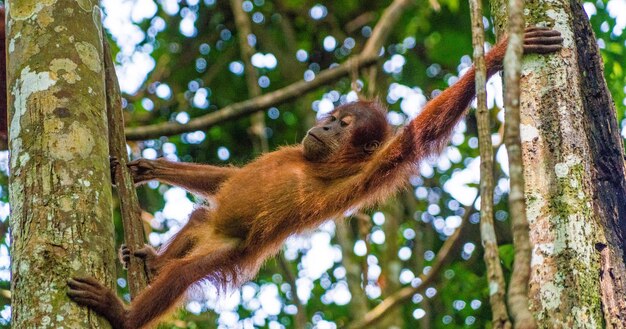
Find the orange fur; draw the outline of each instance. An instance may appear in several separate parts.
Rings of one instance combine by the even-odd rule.
[[[397,135],[392,136],[386,120],[386,109],[380,103],[362,101],[341,106],[309,131],[303,145],[286,147],[262,156],[242,168],[224,167],[141,159],[129,164],[138,183],[153,179],[179,186],[194,192],[214,196],[216,207],[210,210],[202,207],[195,210],[189,223],[157,258],[160,270],[154,282],[132,302],[127,311],[119,312],[121,303],[112,292],[90,279],[71,280],[68,294],[78,302],[90,307],[106,317],[117,328],[132,329],[146,326],[172,307],[190,285],[204,278],[223,289],[237,286],[254,276],[263,262],[277,252],[287,237],[316,228],[324,221],[340,216],[349,210],[379,202],[398,190],[415,171],[417,162],[440,151],[475,94],[473,66],[460,80],[426,105],[422,112]],[[542,29],[529,35],[544,37],[531,46],[536,52],[557,50],[555,34]],[[506,44],[501,41],[486,57],[489,76],[501,68]]]

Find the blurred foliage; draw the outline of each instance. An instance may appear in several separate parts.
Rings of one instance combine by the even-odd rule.
[[[319,232],[289,240],[285,252],[291,272],[287,273],[273,260],[268,261],[253,283],[216,301],[214,291],[204,285],[190,293],[191,302],[165,321],[164,328],[225,328],[234,326],[269,328],[296,328],[293,276],[300,292],[309,328],[333,328],[350,323],[357,312],[352,304],[334,294],[346,285],[359,288],[363,282],[347,282],[342,257],[337,256],[340,242],[354,246],[357,260],[370,270],[365,284],[370,309],[391,293],[386,288],[410,284],[414,276],[428,271],[434,256],[466,211],[459,199],[475,192],[477,180],[461,180],[478,156],[475,119],[472,111],[456,131],[451,144],[443,155],[422,165],[421,176],[412,178],[408,189],[385,205],[366,210],[374,219],[365,237],[362,226],[352,219],[350,241],[337,241],[332,222]],[[124,1],[105,1],[105,26],[113,35],[116,59],[121,71],[139,64],[132,56],[141,53],[153,59],[155,67],[135,91],[125,96],[126,126],[139,126],[174,120],[183,122],[248,98],[237,40],[237,28],[227,1],[205,0],[148,0]],[[314,74],[359,53],[389,1],[357,0],[330,1],[270,0],[244,1],[244,8],[251,17],[254,36],[247,36],[250,42],[266,61],[257,67],[263,92],[275,90]],[[374,83],[377,96],[387,103],[400,126],[410,114],[411,98],[422,94],[428,99],[451,83],[468,64],[472,52],[468,3],[457,0],[427,1],[421,0],[396,23],[385,47]],[[436,283],[400,307],[396,314],[380,323],[379,328],[490,328],[488,292],[478,230],[478,216],[473,212],[460,249],[455,251],[454,262],[444,269]],[[247,117],[221,123],[205,131],[130,143],[131,157],[167,157],[172,159],[222,165],[229,163],[240,166],[255,158],[248,129],[250,122]],[[323,100],[336,106],[347,100],[352,82],[347,78],[300,97],[297,101],[266,110],[266,133],[271,149],[298,142],[313,122]],[[586,3],[586,8],[597,8],[591,20],[602,49],[606,78],[617,107],[620,128],[624,129],[626,80],[624,75],[626,35],[615,28],[617,21],[608,14],[605,2]],[[171,187],[152,183],[138,191],[151,242],[160,244],[185,222],[172,214],[189,211],[189,200],[198,201],[188,194],[183,198],[166,197]],[[512,251],[507,212],[507,175],[497,166],[496,226],[501,245],[500,252],[507,278],[511,270]],[[121,2],[134,4],[133,11],[151,12],[133,21],[137,29],[122,32],[136,34],[138,42],[132,44],[107,18],[115,15]],[[330,244],[324,257],[335,261],[318,277],[312,278],[309,255],[314,237],[330,237]],[[500,109],[493,109],[493,133],[497,141],[502,117]],[[365,95],[372,83],[365,69],[357,82]],[[0,205],[7,206],[6,175],[1,178]],[[8,299],[0,297],[2,316],[6,324]],[[445,184],[454,180],[469,189],[461,191]],[[397,232],[381,231],[393,219]],[[3,275],[0,290],[8,289],[8,275]],[[124,278],[118,281],[120,293],[127,294]],[[492,25],[487,24],[487,40],[493,41]],[[368,240],[369,255],[358,252]],[[8,244],[4,233],[0,254]],[[391,95],[404,90],[401,98]],[[119,230],[121,226],[118,214],[115,219]],[[4,273],[8,274],[8,264],[4,264]],[[119,278],[125,277],[120,267]]]

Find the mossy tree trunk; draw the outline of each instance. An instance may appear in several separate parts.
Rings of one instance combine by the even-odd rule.
[[[382,228],[385,233],[385,243],[381,246],[382,251],[380,259],[382,268],[381,276],[384,283],[382,287],[382,293],[384,297],[388,297],[401,289],[401,284],[399,280],[402,264],[398,256],[398,252],[400,247],[398,235],[400,231],[400,227],[402,220],[408,217],[406,213],[407,211],[405,203],[405,199],[404,194],[389,201],[384,208],[385,220]],[[395,329],[404,328],[404,318],[402,315],[402,308],[398,307],[385,313],[385,316],[377,328]],[[410,192],[404,192],[412,195]]]
[[[541,328],[626,328],[625,270],[626,216],[626,187],[623,146],[616,118],[615,109],[603,77],[602,63],[588,19],[579,2],[563,0],[526,2],[525,17],[527,26],[550,26],[561,32],[564,39],[563,50],[556,54],[547,56],[531,55],[525,57],[522,69],[521,128],[527,208],[531,240],[533,244],[530,296],[531,308]],[[506,22],[505,0],[491,0],[492,12],[496,19],[497,29],[502,35]]]
[[[108,162],[107,130],[101,32],[101,12],[95,0],[9,0],[7,4],[7,27],[9,129],[11,158],[10,173],[12,283],[12,326],[16,328],[107,328],[108,323],[72,302],[66,297],[68,277],[76,276],[92,276],[113,286],[115,273],[110,177]]]

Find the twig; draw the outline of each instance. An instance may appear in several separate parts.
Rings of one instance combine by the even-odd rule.
[[[441,10],[441,6],[440,3],[436,0],[429,0],[429,3],[435,12],[439,12]]]
[[[410,0],[395,0],[385,11],[374,29],[372,36],[366,44],[363,52],[334,68],[325,70],[319,73],[316,78],[310,81],[303,80],[295,82],[290,85],[270,93],[241,102],[232,104],[214,112],[195,118],[183,125],[176,122],[167,122],[148,126],[128,128],[126,130],[126,137],[130,140],[137,140],[155,138],[162,136],[168,136],[208,128],[221,122],[239,117],[274,106],[276,106],[297,98],[310,91],[346,76],[356,67],[361,68],[373,65],[378,59],[378,51],[388,36],[393,25],[399,21],[399,17],[414,2]]]
[[[296,327],[299,328],[306,328],[307,321],[308,317],[305,308],[300,301],[297,295],[297,289],[296,280],[287,260],[285,259],[284,254],[280,253],[277,257],[277,261],[281,269],[285,276],[285,279],[290,286],[292,294],[292,300],[297,309],[297,313],[295,317]]]
[[[367,272],[363,271],[361,266],[357,260],[353,256],[354,239],[350,237],[349,222],[344,218],[339,218],[336,222],[335,237],[342,250],[342,264],[346,270],[346,279],[350,293],[352,297],[349,307],[354,319],[358,319],[365,315],[368,310],[368,304],[367,297],[362,287],[362,282],[364,287],[367,282]],[[353,219],[361,221],[356,215]],[[363,275],[363,280],[360,279]]]
[[[110,155],[117,158],[119,164],[113,174],[117,186],[124,232],[125,244],[133,251],[144,246],[144,235],[141,214],[133,181],[126,165],[127,160],[126,143],[123,130],[124,124],[122,114],[120,90],[106,35],[103,30],[103,47],[104,51],[107,112],[109,131],[109,143]],[[131,297],[136,296],[146,287],[149,277],[143,260],[136,257],[131,257],[127,271],[128,284]]]
[[[468,219],[473,208],[474,200],[473,204],[465,208],[465,213],[462,219],[462,222],[453,235],[446,240],[439,251],[431,267],[430,271],[426,274],[423,273],[419,275],[418,280],[419,282],[417,286],[408,286],[401,289],[395,293],[384,299],[381,303],[371,310],[360,319],[348,325],[345,329],[353,329],[368,328],[383,318],[386,312],[399,305],[403,302],[409,299],[414,295],[422,291],[436,280],[443,267],[451,260],[453,255],[452,250],[453,252],[461,241],[460,237],[467,226]]]
[[[344,25],[344,29],[348,35],[353,33],[364,26],[375,20],[376,16],[376,12],[368,11],[358,16],[350,21]]]
[[[425,223],[421,221],[415,221],[416,226],[414,228],[416,233],[413,239],[413,258],[414,266],[412,266],[415,273],[423,273],[425,266],[425,259],[424,255],[426,248],[425,246],[433,246],[433,230],[428,228],[429,224]],[[431,329],[432,307],[430,299],[423,299],[420,303],[420,307],[425,311],[425,315],[419,320],[419,329]]]
[[[365,289],[368,283],[369,265],[367,261],[367,257],[371,252],[370,231],[372,227],[371,221],[371,217],[363,212],[358,212],[354,217],[357,221],[358,234],[365,243],[365,256],[361,264],[363,278],[362,285],[362,289]]]
[[[186,124],[180,124],[176,122],[169,122],[139,127],[126,128],[126,136],[128,140],[141,140],[153,138],[157,138],[161,136],[169,136],[203,129],[203,131],[215,125],[228,120],[244,116],[251,113],[282,104],[297,98],[310,91],[348,75],[352,69],[353,65],[360,67],[365,67],[373,64],[378,60],[378,55],[370,56],[363,56],[359,55],[337,67],[325,70],[318,74],[316,78],[310,81],[301,80],[278,90],[244,101],[232,104],[214,112],[201,116],[191,120]]]
[[[492,324],[494,328],[507,329],[511,327],[505,300],[506,291],[504,277],[500,263],[499,254],[493,219],[493,196],[494,190],[493,149],[491,138],[489,112],[487,108],[486,91],[486,68],[484,54],[484,30],[481,0],[470,0],[473,42],[477,102],[476,115],[478,128],[479,146],[481,163],[480,168],[480,193],[481,197],[480,216],[480,228],[482,244],[484,249],[484,260],[486,264],[490,301],[492,312]]]
[[[404,14],[407,8],[414,3],[412,0],[395,0],[383,13],[379,21],[373,30],[371,37],[366,44],[361,54],[369,55],[367,54],[377,54],[383,45],[389,34],[393,25],[397,23],[401,15]]]
[[[385,210],[385,220],[382,226],[382,230],[386,232],[385,247],[379,258],[379,265],[383,268],[378,280],[382,293],[383,299],[392,295],[402,287],[400,280],[400,275],[402,268],[402,261],[398,258],[399,244],[399,240],[397,236],[400,229],[401,222],[404,217],[404,211],[408,205],[399,200],[403,197],[400,196],[389,202]],[[387,328],[405,328],[405,318],[402,316],[401,309],[396,308],[388,311],[379,323],[379,326]],[[412,198],[415,194],[411,193]],[[402,192],[407,193],[407,191]]]
[[[258,75],[256,70],[252,64],[251,58],[254,54],[254,49],[249,45],[248,36],[252,34],[249,18],[243,10],[242,4],[243,0],[230,0],[231,9],[235,19],[241,56],[244,63],[246,81],[248,90],[249,98],[261,96],[261,90],[258,81]],[[268,144],[265,132],[264,112],[255,112],[251,118],[251,125],[249,131],[253,138],[254,150],[256,154],[267,152],[268,148]]]
[[[508,304],[515,328],[536,328],[535,320],[529,310],[528,287],[530,276],[530,265],[532,248],[529,238],[529,224],[527,220],[524,189],[524,181],[521,151],[520,126],[520,95],[519,82],[521,71],[521,59],[523,52],[523,35],[524,23],[523,8],[524,2],[520,0],[509,0],[509,6],[508,45],[504,61],[505,83],[506,92],[505,97],[505,130],[504,139],[508,153],[510,182],[509,211],[511,218],[515,258],[508,293]]]

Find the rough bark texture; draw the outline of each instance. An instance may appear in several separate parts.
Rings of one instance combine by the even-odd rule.
[[[67,278],[74,276],[93,276],[114,286],[115,257],[113,247],[113,226],[110,207],[111,195],[108,155],[103,68],[102,63],[101,14],[96,1],[44,0],[8,1],[7,53],[8,96],[10,127],[11,172],[10,183],[12,279],[12,327],[20,328],[108,328],[108,323],[66,298]]]
[[[505,301],[506,290],[504,277],[499,256],[497,239],[494,227],[493,212],[494,177],[493,163],[494,159],[491,135],[490,113],[487,108],[486,91],[486,66],[484,54],[484,30],[481,0],[470,0],[472,28],[472,37],[474,52],[474,64],[476,68],[475,78],[476,84],[476,117],[478,130],[480,157],[480,193],[481,197],[480,214],[480,228],[481,240],[484,251],[484,258],[487,270],[487,277],[489,289],[489,299],[492,312],[492,324],[494,328],[499,329],[512,328]]]
[[[115,171],[111,173],[116,183],[124,233],[124,243],[131,251],[131,255],[136,250],[144,247],[145,237],[141,215],[141,210],[139,205],[134,182],[127,164],[128,157],[124,132],[124,124],[121,94],[108,42],[103,32],[103,50],[105,77],[107,117],[109,132],[109,149],[110,155],[116,158],[119,163]],[[138,295],[147,285],[150,278],[149,271],[146,266],[145,260],[139,257],[131,256],[127,268],[127,280],[131,299]]]
[[[541,328],[625,328],[624,252],[624,231],[626,214],[623,157],[623,148],[613,106],[603,78],[601,60],[586,17],[579,3],[574,1],[557,0],[546,2],[527,2],[525,12],[528,25],[549,25],[560,31],[564,38],[564,49],[554,56],[527,56],[522,67],[522,90],[526,90],[521,97],[521,135],[525,169],[527,210],[533,247],[530,290],[531,308]],[[494,12],[498,28],[504,26],[502,12]],[[501,8],[500,0],[494,0],[491,8]]]
[[[599,218],[606,242],[597,241],[596,249],[600,254],[600,279],[603,308],[607,327],[626,328],[626,267],[626,175],[624,165],[624,147],[619,131],[614,104],[604,79],[602,60],[588,19],[581,5],[575,1],[570,1],[577,54],[577,60],[580,72],[586,72],[581,77],[581,89],[585,120],[586,137],[590,149],[592,166],[590,170],[594,212]]]
[[[527,219],[525,197],[520,124],[520,92],[521,59],[523,54],[524,30],[524,0],[509,0],[508,5],[509,14],[508,39],[508,44],[504,61],[504,73],[505,93],[504,98],[505,110],[505,119],[504,140],[507,150],[509,162],[510,187],[509,200],[509,208],[515,254],[513,269],[509,283],[507,300],[509,309],[515,329],[535,329],[536,325],[533,317],[529,310],[528,291],[532,246],[529,240],[529,224]]]

